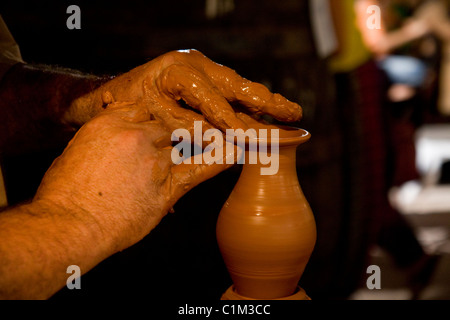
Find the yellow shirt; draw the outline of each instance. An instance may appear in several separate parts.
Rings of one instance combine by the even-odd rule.
[[[0,81],[7,71],[14,65],[20,62],[24,63],[23,62],[18,45],[15,41],[6,25],[1,16],[0,17]],[[8,205],[2,172],[0,166],[0,208],[6,207]]]
[[[338,38],[339,46],[338,52],[330,58],[330,67],[333,72],[347,72],[352,70],[366,62],[370,59],[371,54],[364,44],[361,34],[357,26],[355,8],[355,0],[330,0],[333,14],[333,18],[335,22],[336,33]]]

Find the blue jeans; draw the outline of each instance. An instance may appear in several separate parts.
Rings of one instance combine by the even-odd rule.
[[[426,75],[427,69],[425,63],[418,59],[410,56],[391,55],[377,62],[379,68],[383,70],[387,75],[389,79],[392,83],[403,84],[415,87],[421,86],[424,82]]]

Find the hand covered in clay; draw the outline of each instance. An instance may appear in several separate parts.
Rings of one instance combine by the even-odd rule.
[[[78,215],[79,219],[99,226],[102,231],[104,239],[102,243],[108,243],[113,247],[112,252],[123,249],[137,242],[152,230],[160,221],[180,197],[201,182],[215,175],[230,166],[225,164],[184,164],[174,165],[171,159],[171,132],[158,120],[151,120],[149,113],[131,104],[123,104],[115,103],[83,126],[70,142],[60,157],[56,159],[44,177],[33,201],[48,203],[63,209],[68,214]],[[226,153],[222,163],[226,163]]]
[[[215,127],[223,131],[229,128],[237,129],[241,128],[246,129],[247,125],[237,117],[230,103],[237,103],[248,109],[249,113],[257,115],[268,114],[281,121],[291,122],[300,120],[302,116],[302,108],[297,104],[289,101],[280,95],[271,93],[266,87],[261,84],[252,82],[239,76],[235,71],[212,61],[196,50],[186,50],[167,53],[108,82],[86,97],[81,105],[97,104],[97,111],[99,103],[104,106],[113,103],[135,103],[142,107],[147,108],[154,118],[159,119],[171,130],[182,128],[187,129],[192,133],[194,121],[203,121],[203,131]],[[181,100],[194,110],[182,107]],[[82,113],[89,113],[81,107],[76,111]]]

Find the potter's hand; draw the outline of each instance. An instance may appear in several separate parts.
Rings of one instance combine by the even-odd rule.
[[[168,52],[167,53],[108,82],[87,97],[82,97],[84,102],[89,101],[105,105],[116,102],[135,102],[147,108],[153,114],[156,119],[161,119],[171,130],[182,128],[193,130],[194,121],[203,121],[203,126],[205,130],[214,126],[224,131],[228,128],[246,128],[246,124],[237,117],[230,103],[238,103],[247,108],[252,114],[268,114],[279,120],[289,122],[301,120],[302,110],[298,104],[289,101],[278,94],[273,94],[262,84],[252,82],[241,77],[231,69],[213,62],[198,51],[192,50]],[[181,100],[200,113],[181,107]]]
[[[229,165],[221,164],[184,164],[174,165],[171,159],[171,134],[159,120],[151,120],[148,112],[133,105],[125,105],[116,103],[98,115],[80,129],[62,154],[52,165],[46,174],[33,201],[48,203],[61,208],[65,208],[66,212],[79,212],[81,217],[89,216],[86,221],[94,221],[101,229],[106,242],[111,243],[115,250],[121,250],[137,242],[153,229],[181,196],[198,184],[226,169]]]

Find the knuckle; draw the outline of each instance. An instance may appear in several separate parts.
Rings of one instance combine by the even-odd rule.
[[[174,64],[181,62],[183,63],[191,61],[194,57],[196,59],[201,58],[205,57],[204,56],[201,52],[195,49],[188,49],[186,50],[176,50],[165,53],[162,57],[165,63],[169,65]]]
[[[170,65],[176,62],[177,60],[177,56],[175,51],[170,51],[172,52],[168,52],[162,55],[161,58],[163,62],[163,64]]]
[[[108,114],[104,113],[106,114],[101,114],[92,119],[84,125],[84,126],[86,130],[98,130],[105,127],[111,126],[112,121],[113,121],[112,117]]]

